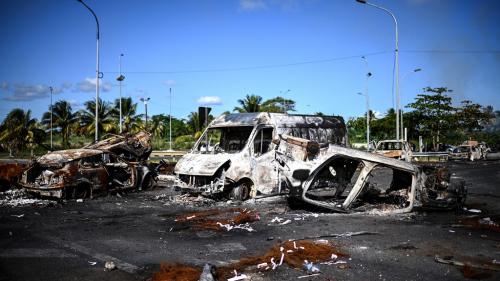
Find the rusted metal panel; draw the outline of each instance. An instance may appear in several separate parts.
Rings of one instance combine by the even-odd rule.
[[[0,190],[5,190],[18,183],[17,182],[21,176],[23,171],[27,168],[29,164],[29,160],[0,160]]]

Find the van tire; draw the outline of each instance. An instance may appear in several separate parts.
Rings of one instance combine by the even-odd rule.
[[[250,193],[252,189],[253,183],[249,181],[243,181],[239,183],[230,191],[230,199],[231,199],[239,201],[244,201],[250,198]]]

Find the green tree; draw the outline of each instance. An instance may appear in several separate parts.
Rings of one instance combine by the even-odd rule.
[[[31,111],[29,110],[25,111],[19,108],[15,108],[9,112],[0,126],[0,142],[4,144],[9,150],[11,157],[13,152],[16,154],[20,150],[26,147],[26,143],[32,143],[39,140],[40,133],[37,127],[37,120],[31,117]]]
[[[469,100],[465,100],[461,102],[461,106],[456,109],[456,118],[459,128],[469,135],[476,131],[479,131],[483,129],[485,125],[489,124],[494,116],[491,108],[485,108],[478,104],[474,103]]]
[[[102,99],[99,99],[98,116],[98,123],[100,135],[101,137],[105,133],[117,133],[118,125],[115,118],[113,118],[113,110],[109,102],[102,101]],[[79,111],[78,114],[82,131],[82,133],[89,134],[95,134],[95,106],[96,104],[94,100],[91,100],[84,103],[85,109]]]
[[[452,106],[452,98],[445,94],[453,91],[445,87],[432,88],[426,87],[423,94],[419,94],[415,99],[415,101],[407,106],[414,109],[416,111],[420,118],[418,129],[423,135],[431,138],[434,147],[437,148],[437,144],[442,140],[442,137],[447,130],[453,127],[453,113],[455,110]]]
[[[295,101],[278,96],[278,97],[273,98],[265,101],[261,104],[260,109],[259,111],[266,112],[271,112],[282,113],[290,111],[295,111]]]
[[[144,114],[137,114],[137,103],[133,103],[131,96],[126,98],[122,98],[122,120],[123,118],[122,128],[123,132],[129,132],[132,130],[133,124],[137,122]],[[120,99],[115,99],[112,112],[112,116],[119,122],[119,110],[120,108],[119,103]],[[119,124],[118,127],[119,129]]]
[[[61,134],[62,142],[63,147],[69,147],[69,138],[72,130],[74,126],[77,122],[78,118],[77,114],[72,112],[72,108],[70,104],[66,101],[61,100],[56,102],[53,106],[52,115],[53,124],[53,128],[57,129],[58,128]],[[50,128],[51,113],[49,106],[49,111],[44,113],[42,117],[42,124],[43,124]]]
[[[245,99],[240,99],[237,101],[240,105],[242,107],[236,107],[232,110],[240,113],[253,112],[257,112],[261,111],[260,109],[262,101],[262,97],[257,95],[246,95]]]

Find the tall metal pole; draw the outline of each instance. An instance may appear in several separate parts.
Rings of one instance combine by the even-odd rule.
[[[366,72],[365,89],[365,93],[364,95],[366,99],[366,105],[367,111],[366,115],[367,123],[367,137],[366,135],[367,141],[367,150],[369,150],[370,138],[370,117],[369,102],[368,85],[369,79],[372,75],[372,74],[369,70],[368,62],[365,56],[362,56],[363,61],[365,62]]]
[[[403,114],[403,110],[401,108],[401,116],[400,120],[401,124],[401,133],[402,137],[405,136],[404,139],[406,141],[407,141],[406,136],[406,134],[403,134],[404,130]],[[421,68],[417,68],[409,72],[402,76],[401,81],[402,83],[404,80],[409,74],[414,73],[421,71]]]
[[[148,131],[148,117],[147,108],[147,104],[150,99],[149,97],[145,98],[140,98],[140,100],[144,103],[145,109],[145,130]]]
[[[367,151],[369,150],[370,138],[370,116],[369,97],[367,93],[365,94],[361,93],[357,93],[357,94],[365,97],[366,107],[366,111],[367,111],[366,115],[367,123],[366,140],[367,144],[366,147]]]
[[[170,96],[169,99],[170,99],[169,104],[169,150],[172,150],[172,125],[171,127],[172,117],[171,109],[172,101],[172,92],[170,87],[169,89]]]
[[[76,0],[81,3],[91,12],[94,17],[96,21],[96,28],[97,26],[96,33],[96,92],[95,113],[95,141],[99,140],[98,139],[98,119],[99,97],[99,80],[100,76],[99,67],[99,37],[100,39],[99,24],[98,19],[96,15],[92,9],[85,3],[81,0]]]
[[[122,82],[124,78],[124,77],[121,72],[121,66],[123,54],[120,54],[119,59],[119,75],[118,79],[119,83],[119,121],[119,129],[121,134],[122,132],[122,121],[123,123],[122,116]]]
[[[50,144],[51,150],[53,147],[53,88],[51,87],[49,87],[51,95],[50,108]]]
[[[395,25],[395,71],[394,75],[396,100],[396,139],[400,141],[400,132],[399,128],[400,124],[400,108],[399,85],[399,58],[398,35],[398,25],[397,20],[394,14],[389,10],[383,7],[370,3],[365,0],[355,0],[362,4],[366,4],[371,6],[382,10],[387,13],[393,18]]]

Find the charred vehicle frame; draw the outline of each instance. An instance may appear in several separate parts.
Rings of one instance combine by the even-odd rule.
[[[143,132],[133,135],[115,135],[80,149],[71,149],[51,152],[32,162],[27,170],[23,172],[19,185],[31,193],[35,193],[40,195],[61,198],[80,198],[91,197],[97,192],[117,190],[150,188],[153,184],[155,179],[155,170],[149,168],[145,161],[151,152],[150,134]]]

